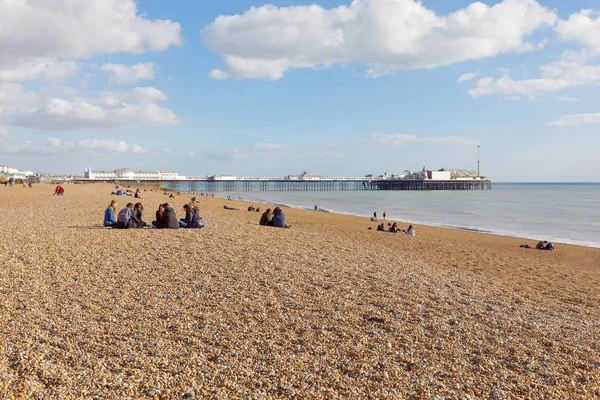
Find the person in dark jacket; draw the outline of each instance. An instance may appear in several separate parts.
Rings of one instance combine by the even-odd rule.
[[[154,226],[160,229],[178,229],[179,225],[176,214],[173,208],[171,208],[167,202],[163,206],[164,211],[163,212],[160,220],[152,222]]]
[[[271,221],[272,216],[271,209],[269,208],[263,213],[259,222],[259,225],[264,226],[268,226]]]
[[[185,218],[181,219],[179,222],[179,227],[184,228],[191,228],[193,213],[191,208],[188,203],[183,206],[183,207],[185,211]]]
[[[147,226],[147,223],[142,220],[143,208],[143,204],[139,202],[135,204],[131,217],[132,227],[141,228]]]
[[[204,222],[202,218],[200,217],[199,212],[200,210],[198,206],[194,206],[193,209],[192,217],[191,228],[203,228],[204,226]]]

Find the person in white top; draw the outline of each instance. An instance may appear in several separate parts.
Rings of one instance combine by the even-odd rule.
[[[406,232],[406,235],[412,236],[416,236],[416,232],[412,225],[409,225],[409,226]]]

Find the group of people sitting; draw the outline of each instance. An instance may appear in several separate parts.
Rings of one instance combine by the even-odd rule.
[[[546,241],[541,241],[539,242],[538,242],[535,248],[539,250],[547,250],[551,251],[555,250],[555,249],[554,245],[550,242]],[[527,244],[523,245],[522,245],[519,247],[526,248],[530,248],[532,247]]]
[[[252,205],[248,207],[248,212],[260,212],[260,208],[256,208]]]
[[[55,189],[55,191],[53,195],[58,196],[64,196],[64,192],[65,192],[64,188],[62,186],[58,185]]]
[[[259,225],[264,226],[270,226],[282,228],[290,228],[291,226],[285,224],[286,218],[281,208],[277,206],[271,213],[271,209],[268,209],[263,213],[259,222]]]
[[[186,214],[185,219],[177,220],[176,211],[167,203],[159,205],[156,215],[156,220],[152,222],[152,226],[159,229],[198,228],[204,228],[204,223],[203,219],[199,214],[199,208],[190,203],[183,206]],[[126,207],[121,210],[117,213],[116,210],[117,204],[117,200],[112,200],[109,206],[105,211],[104,220],[104,226],[119,229],[128,229],[143,228],[149,225],[142,220],[143,208],[142,203],[127,203]]]
[[[405,230],[400,229],[395,221],[393,224],[388,223],[388,228],[386,231],[385,227],[385,223],[383,222],[377,226],[377,231],[381,231],[385,232],[396,233],[404,234],[410,236],[416,236],[416,232],[413,226],[411,225]]]

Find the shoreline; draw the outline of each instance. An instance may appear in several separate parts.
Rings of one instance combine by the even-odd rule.
[[[473,227],[464,227],[432,222],[409,221],[393,219],[388,218],[389,221],[393,221],[407,225],[411,224],[435,228],[455,230],[465,232],[470,232],[507,238],[520,239],[526,241],[535,241],[536,243],[541,240],[546,240],[549,242],[565,245],[596,249],[600,249],[600,243],[583,241],[563,238],[556,238],[549,236],[542,238],[522,233],[514,233],[499,231],[489,230]],[[247,200],[245,199],[241,202],[257,204],[264,206],[276,206],[312,212],[316,212],[313,208],[297,204],[290,204],[273,201],[253,200]],[[370,221],[370,218],[362,214],[347,212],[329,208],[319,208],[317,212],[321,212],[353,217],[364,218]],[[224,198],[215,193],[215,199],[219,198],[227,201],[226,194]],[[194,196],[193,192],[181,192],[189,195]],[[235,192],[236,196],[242,194]],[[378,222],[384,222],[381,218]],[[230,201],[241,201],[236,199]],[[162,187],[161,190],[166,190]]]

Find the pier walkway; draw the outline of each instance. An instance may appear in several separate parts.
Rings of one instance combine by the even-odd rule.
[[[166,188],[179,191],[200,192],[214,192],[223,191],[227,192],[274,191],[350,191],[409,190],[431,191],[444,190],[490,190],[492,185],[490,180],[334,180],[293,180],[262,179],[258,180],[198,180],[170,181],[164,182]]]

